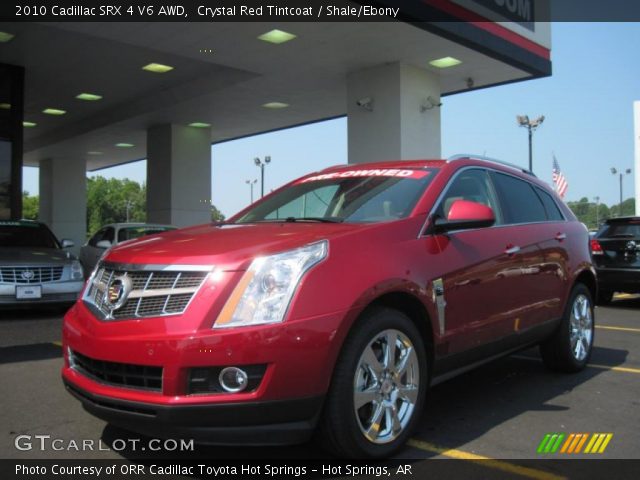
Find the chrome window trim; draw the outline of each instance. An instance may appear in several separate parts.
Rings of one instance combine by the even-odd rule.
[[[448,158],[446,161],[448,163],[461,160],[480,160],[499,165],[511,168],[519,172],[524,173],[533,177],[538,178],[532,171],[525,168],[509,162],[504,161],[494,158],[481,155],[467,154],[457,154]]]
[[[537,185],[517,175],[487,166],[479,165],[470,165],[461,168],[454,173],[440,193],[431,208],[420,228],[417,238],[433,235],[424,233],[426,229],[429,220],[437,208],[453,182],[462,172],[472,169],[482,169],[510,176],[526,182],[533,187]],[[507,227],[530,225],[553,223],[566,223],[568,221],[562,210],[557,204],[555,198],[551,196],[552,200],[555,202],[563,218],[563,221],[551,220],[539,221],[535,222],[513,223],[507,223],[499,225],[495,225],[488,227],[470,229],[452,230],[446,234],[453,234],[460,232],[491,229]],[[497,202],[500,202],[499,197]]]

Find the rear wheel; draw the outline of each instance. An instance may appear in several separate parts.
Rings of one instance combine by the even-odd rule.
[[[584,284],[577,284],[573,289],[566,307],[561,324],[554,334],[540,346],[541,355],[546,366],[553,370],[567,372],[576,372],[582,370],[586,365],[591,355],[594,336],[594,310],[590,291]]]
[[[383,308],[370,311],[355,325],[344,345],[336,367],[320,427],[320,432],[324,445],[339,456],[354,458],[374,458],[387,457],[402,446],[414,429],[423,406],[428,376],[425,348],[418,330],[410,319],[399,311]]]

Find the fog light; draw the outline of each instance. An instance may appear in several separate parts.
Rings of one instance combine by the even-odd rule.
[[[248,376],[246,372],[239,368],[235,367],[227,367],[221,371],[218,378],[221,385],[226,392],[239,392],[245,389],[248,384]]]

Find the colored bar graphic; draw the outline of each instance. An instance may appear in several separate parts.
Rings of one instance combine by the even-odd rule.
[[[547,433],[539,445],[537,449],[537,453],[544,454],[550,453],[552,454],[557,452],[562,442],[565,437],[565,433]]]
[[[593,453],[601,454],[605,451],[613,436],[613,433],[572,433],[568,434],[555,432],[557,433],[548,433],[544,436],[537,449],[537,454],[553,454],[557,453],[566,454]]]

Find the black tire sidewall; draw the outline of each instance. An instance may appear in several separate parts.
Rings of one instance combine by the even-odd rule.
[[[340,449],[335,451],[344,455],[362,458],[380,458],[387,457],[400,448],[406,441],[416,426],[423,408],[429,375],[426,350],[423,339],[413,322],[405,315],[399,311],[387,308],[376,308],[365,312],[353,328],[345,342],[335,370],[328,407],[329,423],[328,427],[338,430],[333,438],[341,443]],[[388,329],[398,330],[408,337],[413,344],[419,363],[419,392],[412,416],[404,431],[392,442],[385,444],[375,444],[367,440],[362,433],[355,415],[353,403],[353,383],[360,356],[374,336]]]

